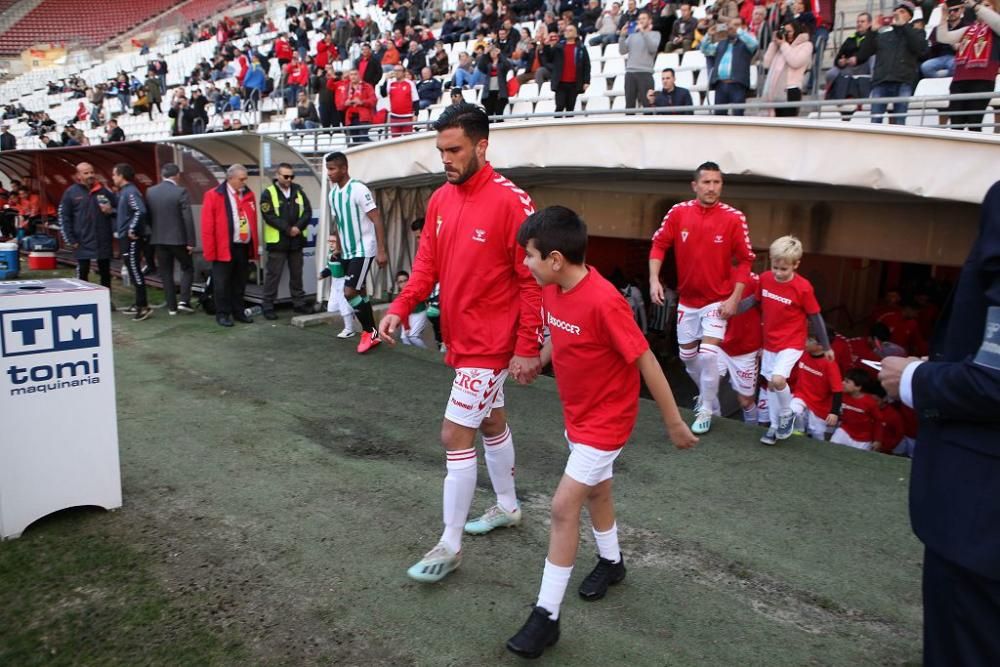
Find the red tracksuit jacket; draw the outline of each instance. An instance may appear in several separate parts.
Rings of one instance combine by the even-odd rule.
[[[428,203],[423,231],[409,282],[390,307],[389,313],[399,316],[404,323],[414,307],[427,299],[436,283],[440,283],[440,300],[442,335],[447,348],[445,362],[453,367],[504,369],[514,354],[531,357],[538,356],[541,324],[541,290],[523,263],[525,252],[515,241],[520,224],[535,210],[530,197],[487,164],[462,185],[443,184],[432,196]]]

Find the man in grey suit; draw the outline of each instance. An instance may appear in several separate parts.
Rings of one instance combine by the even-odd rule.
[[[194,225],[188,191],[179,185],[179,167],[173,163],[165,163],[161,169],[162,182],[146,190],[146,199],[150,224],[152,229],[150,241],[156,248],[156,260],[163,285],[169,314],[174,316],[179,312],[190,313],[194,312],[190,304],[193,270],[192,254],[196,244]],[[181,267],[180,300],[177,300],[174,279],[174,265],[175,259]]]

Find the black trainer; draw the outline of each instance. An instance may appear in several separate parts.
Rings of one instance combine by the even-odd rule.
[[[533,659],[540,657],[545,649],[557,643],[560,633],[558,619],[551,619],[549,612],[540,606],[535,606],[526,622],[522,627],[506,644],[507,649],[521,657]]]
[[[609,560],[599,557],[598,562],[594,569],[582,582],[579,589],[580,596],[586,600],[591,601],[599,600],[605,596],[609,586],[620,582],[627,576],[622,556],[617,563],[613,563]]]

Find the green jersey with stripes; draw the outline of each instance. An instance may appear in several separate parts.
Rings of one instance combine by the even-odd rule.
[[[342,187],[334,183],[329,194],[329,199],[331,211],[336,221],[341,247],[341,255],[344,260],[368,257],[375,257],[377,253],[377,243],[374,224],[367,214],[378,208],[370,191],[364,183],[352,178]]]

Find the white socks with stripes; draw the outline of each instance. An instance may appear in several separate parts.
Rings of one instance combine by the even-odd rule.
[[[679,357],[683,363],[688,374],[694,382],[700,389],[700,377],[701,373],[698,361],[698,347],[689,349],[681,347],[679,350]]]
[[[749,407],[742,408],[743,419],[746,424],[757,425],[758,421],[758,408],[756,402]]]
[[[508,426],[501,435],[489,437],[483,436],[486,463],[490,479],[497,497],[497,502],[501,508],[510,513],[519,507],[516,496],[514,479],[515,453],[511,432]]]
[[[555,565],[546,558],[544,567],[542,581],[536,605],[549,611],[551,620],[558,619],[561,605],[573,570],[573,566],[564,567]]]
[[[791,413],[791,405],[792,397],[790,389],[786,383],[784,388],[780,390],[774,390],[774,395],[776,399],[779,417],[783,415],[787,415]]]
[[[444,531],[440,541],[444,543],[457,554],[461,549],[461,540],[474,494],[477,477],[477,456],[475,447],[467,449],[446,452],[447,464],[447,472],[443,487],[443,509]]]

